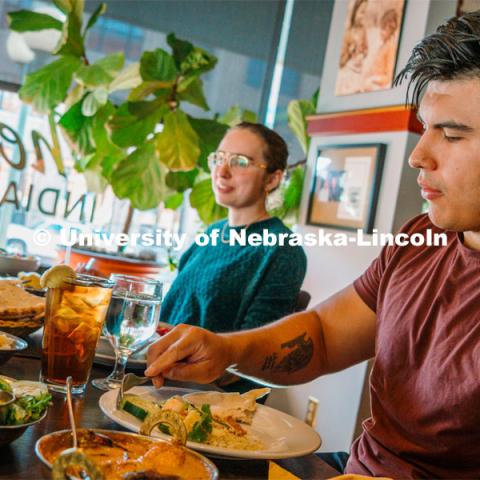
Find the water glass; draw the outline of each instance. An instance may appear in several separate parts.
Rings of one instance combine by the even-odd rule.
[[[162,283],[156,280],[126,275],[113,274],[109,277],[114,283],[112,298],[104,325],[103,331],[109,340],[115,352],[116,357],[114,370],[108,377],[101,379],[95,379],[91,384],[102,390],[110,390],[119,387],[123,379],[129,356],[147,345],[154,336],[158,323],[162,298]]]

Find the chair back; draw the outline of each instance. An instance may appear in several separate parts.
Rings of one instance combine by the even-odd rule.
[[[306,291],[301,289],[297,297],[295,309],[295,312],[298,312],[306,310],[311,299],[311,295]]]

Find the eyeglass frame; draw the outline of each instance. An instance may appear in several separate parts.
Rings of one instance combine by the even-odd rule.
[[[210,170],[213,170],[213,168],[222,166],[226,163],[230,170],[232,170],[231,159],[235,157],[241,157],[247,160],[248,164],[244,167],[237,165],[233,167],[238,167],[239,170],[245,170],[252,166],[255,166],[264,169],[268,169],[268,165],[259,163],[256,163],[254,159],[244,154],[227,152],[219,150],[221,151],[215,151],[210,153],[207,158]],[[211,161],[212,156],[217,155],[222,153],[223,157],[222,164],[218,165],[211,166]]]

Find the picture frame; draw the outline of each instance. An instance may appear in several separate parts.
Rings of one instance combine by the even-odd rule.
[[[469,13],[480,9],[480,0],[457,0],[456,16],[459,17],[465,14],[465,13]]]
[[[386,145],[382,143],[366,143],[364,144],[342,144],[318,146],[315,160],[307,214],[307,224],[312,225],[354,231],[360,229],[368,234],[372,233],[374,225],[386,150]]]
[[[335,87],[335,96],[340,96],[384,90],[392,88],[395,72],[405,10],[406,0],[349,0],[347,10],[338,65],[338,70]]]

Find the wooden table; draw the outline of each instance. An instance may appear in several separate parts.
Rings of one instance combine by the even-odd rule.
[[[14,480],[19,479],[50,479],[50,471],[40,463],[34,452],[35,442],[44,434],[58,430],[69,428],[68,416],[65,399],[61,394],[54,394],[53,404],[50,408],[46,418],[41,422],[29,428],[21,437],[11,444],[0,449],[0,479]],[[105,416],[98,407],[98,401],[103,392],[89,385],[84,396],[74,398],[74,411],[77,424],[87,428],[97,428],[125,430]],[[219,470],[221,479],[255,480],[268,478],[268,462],[259,460],[227,460],[213,459]],[[304,480],[315,480],[326,479],[338,475],[338,472],[317,457],[312,454],[302,457],[275,461],[282,467]],[[40,365],[39,358],[16,356],[0,367],[0,373],[15,378],[29,380],[38,380]],[[95,365],[92,371],[92,378],[103,377],[108,374],[109,370]]]

